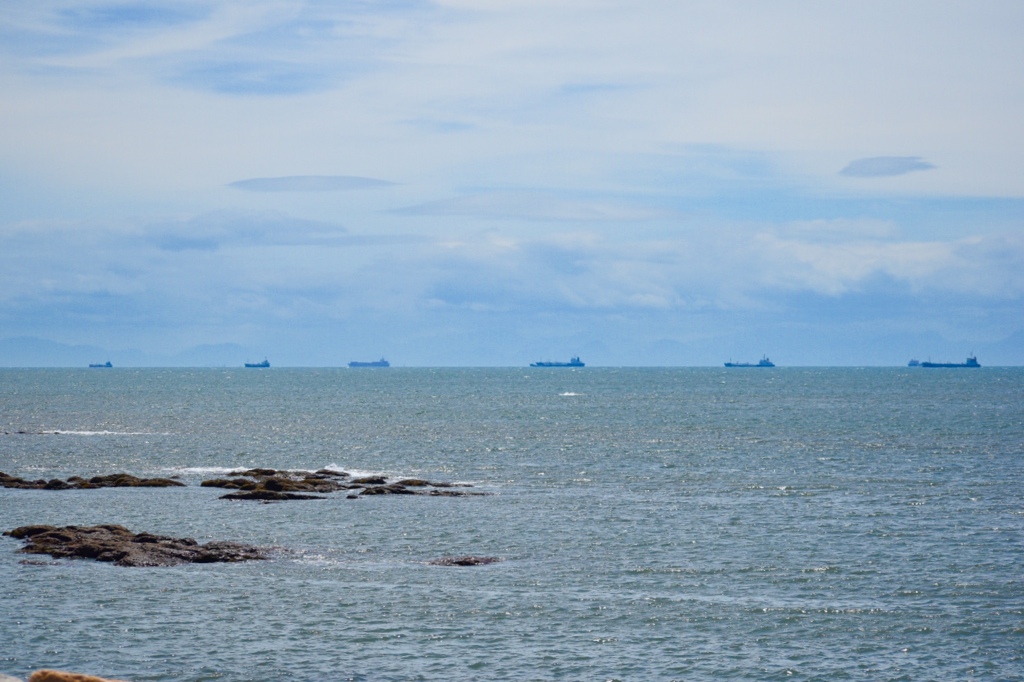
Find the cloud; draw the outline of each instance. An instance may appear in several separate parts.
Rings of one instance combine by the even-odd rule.
[[[925,161],[920,157],[912,156],[910,157],[874,157],[864,158],[853,161],[840,171],[841,175],[853,177],[883,177],[904,175],[912,172],[929,170],[937,167],[933,164]]]
[[[365,177],[355,176],[316,176],[294,176],[255,178],[232,182],[228,186],[234,188],[254,192],[322,192],[343,191],[384,187],[395,184],[388,181]]]

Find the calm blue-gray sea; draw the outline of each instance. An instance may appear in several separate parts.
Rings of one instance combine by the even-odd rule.
[[[121,524],[136,531],[280,547],[269,561],[135,569],[20,554],[21,541],[0,538],[0,672],[20,676],[46,666],[130,680],[975,680],[1024,680],[1024,368],[624,369],[578,369],[0,369],[0,471],[33,480],[125,472],[139,476],[180,476],[188,488],[47,491],[0,489],[0,531],[30,524]],[[249,467],[343,471],[466,483],[491,495],[465,498],[381,496],[265,504],[219,500],[221,489],[199,487],[202,480]],[[467,554],[500,557],[501,563],[472,567],[431,566],[433,558]]]

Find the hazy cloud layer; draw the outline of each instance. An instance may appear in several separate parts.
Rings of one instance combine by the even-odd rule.
[[[648,206],[628,204],[614,198],[583,198],[540,191],[500,192],[483,192],[397,209],[396,213],[414,216],[468,216],[486,219],[491,219],[568,222],[616,222],[643,221],[666,217],[666,213]]]
[[[841,175],[856,177],[880,177],[904,175],[913,172],[934,169],[936,166],[923,160],[919,157],[872,157],[855,160],[839,171]]]
[[[327,192],[366,189],[384,187],[394,184],[387,181],[370,178],[354,176],[285,176],[287,177],[255,178],[237,181],[229,184],[232,188],[255,192]]]

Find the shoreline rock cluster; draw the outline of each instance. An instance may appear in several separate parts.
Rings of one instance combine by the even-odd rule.
[[[175,538],[144,532],[137,534],[120,525],[109,524],[88,527],[39,525],[22,526],[2,534],[26,542],[19,552],[30,554],[47,554],[55,558],[87,558],[120,566],[143,567],[171,566],[189,563],[236,562],[268,558],[266,549],[232,542],[216,541],[201,545],[192,538]],[[425,479],[409,478],[390,481],[384,476],[353,477],[346,472],[324,469],[313,472],[256,468],[229,472],[226,477],[201,481],[200,486],[235,490],[219,498],[231,500],[253,500],[263,502],[326,499],[325,494],[347,491],[347,499],[381,495],[411,495],[456,497],[489,495],[483,492],[461,490],[471,485],[430,481]],[[88,478],[73,476],[65,480],[27,480],[0,472],[0,487],[27,489],[60,490],[114,487],[184,487],[186,483],[168,478],[140,478],[124,473]],[[499,558],[479,556],[450,556],[429,561],[430,566],[476,566],[499,562]]]
[[[76,476],[69,477],[66,481],[54,478],[49,480],[41,479],[31,481],[0,472],[0,487],[26,489],[64,490],[73,489],[87,489],[113,487],[184,487],[186,483],[168,478],[139,478],[126,473],[119,473],[102,476],[97,476],[87,479]]]
[[[145,533],[134,533],[123,526],[110,524],[94,526],[64,526],[36,525],[20,527],[2,534],[27,543],[18,551],[28,554],[48,554],[55,558],[85,558],[127,567],[150,567],[173,566],[189,563],[241,562],[268,558],[266,550],[253,546],[233,542],[217,541],[201,544],[191,538],[176,538]]]
[[[202,481],[201,486],[235,489],[239,492],[223,495],[220,499],[269,501],[325,499],[322,494],[341,491],[359,491],[346,496],[351,499],[366,495],[421,495],[454,497],[487,495],[481,492],[471,492],[457,489],[471,486],[464,484],[433,482],[423,479],[403,479],[389,483],[384,476],[373,476],[352,478],[348,473],[324,469],[314,472],[261,469],[228,472],[227,477]]]

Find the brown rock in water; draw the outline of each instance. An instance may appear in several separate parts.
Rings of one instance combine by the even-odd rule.
[[[441,490],[435,489],[427,492],[427,494],[431,496],[450,497],[481,496],[486,496],[490,494],[485,492],[475,492],[456,490],[447,490],[449,489]]]
[[[327,499],[320,496],[276,491],[263,489],[244,492],[231,493],[221,496],[220,499],[237,500],[253,500],[267,502],[276,501],[299,500],[318,500]]]
[[[89,527],[70,526],[62,527],[36,525],[16,528],[3,534],[28,543],[19,551],[31,554],[48,554],[56,558],[88,558],[130,567],[172,566],[187,563],[235,562],[267,558],[264,551],[257,547],[231,542],[211,542],[201,546],[192,538],[174,538],[146,533],[135,534],[120,525],[104,525]]]
[[[393,484],[369,486],[365,487],[360,493],[360,495],[381,495],[390,494],[435,496],[448,497],[481,496],[487,495],[489,493],[477,492],[470,492],[458,490],[441,489],[417,490],[410,489],[401,483],[393,483]],[[434,485],[428,483],[425,485]]]
[[[35,671],[29,678],[27,682],[122,682],[122,681],[82,674],[60,671],[45,669]]]
[[[397,482],[397,485],[412,487],[419,487],[430,486],[434,485],[429,481],[422,479],[404,479]]]
[[[77,489],[87,489],[111,487],[175,487],[186,486],[182,482],[166,478],[140,478],[124,473],[119,473],[103,476],[96,476],[87,480],[81,477],[73,476],[64,481],[58,479],[29,481],[0,472],[0,487],[31,489],[60,490]]]
[[[230,476],[265,477],[278,475],[278,471],[274,469],[262,468],[252,468],[254,469],[232,471],[227,474]]]
[[[381,476],[368,476],[352,479],[351,483],[355,485],[382,485],[387,483],[386,478]]]
[[[391,484],[389,485],[380,485],[368,486],[361,491],[360,495],[376,495],[389,494],[412,495],[419,494],[416,492],[398,484]]]
[[[349,488],[334,477],[306,472],[295,472],[266,469],[251,469],[246,471],[230,472],[234,478],[204,480],[200,486],[207,487],[233,488],[247,492],[225,495],[220,499],[275,501],[285,500],[324,499],[319,497],[298,493],[328,493]]]
[[[473,566],[486,565],[500,562],[501,558],[482,556],[459,556],[455,557],[445,557],[427,562],[431,565],[444,566]]]

